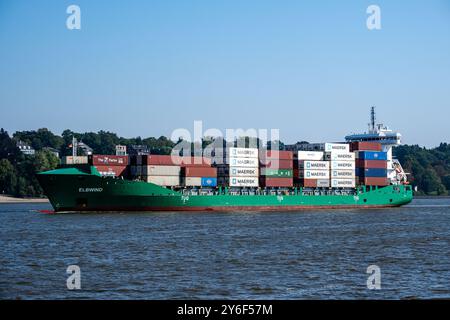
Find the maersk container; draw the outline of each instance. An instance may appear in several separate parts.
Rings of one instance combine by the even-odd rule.
[[[259,167],[259,163],[258,158],[234,158],[234,157],[229,159],[229,164],[230,166],[239,167],[250,167],[252,168]]]
[[[262,168],[261,171],[261,176],[273,177],[282,178],[292,178],[293,176],[293,170],[291,169],[276,169]]]
[[[254,177],[258,177],[259,175],[259,168],[254,168],[236,167],[231,167],[221,171],[222,174],[227,175],[239,177],[247,177],[245,176]]]
[[[330,164],[331,169],[334,170],[354,170],[355,168],[355,162],[353,161],[331,161]]]
[[[180,184],[180,177],[178,176],[146,176],[145,179],[147,182],[156,184],[162,186],[179,186]]]
[[[355,161],[355,153],[351,152],[343,153],[330,152],[326,152],[324,156],[325,160],[338,161]]]
[[[308,161],[299,161],[299,166],[300,168],[316,170],[329,170],[330,168],[330,162],[328,161],[312,161],[306,160]]]
[[[331,179],[331,187],[340,188],[354,188],[356,184],[356,183],[355,179]]]
[[[356,170],[355,171],[358,176],[367,177],[387,177],[387,169],[375,168],[356,168]]]
[[[297,160],[308,160],[319,161],[323,160],[324,153],[321,151],[298,151],[297,154]]]
[[[386,152],[372,151],[358,151],[358,159],[367,160],[387,160],[387,154]]]
[[[201,180],[201,186],[204,187],[216,187],[217,185],[217,178],[215,177],[202,177]]]
[[[347,178],[354,179],[355,177],[355,170],[332,170],[331,173],[331,178]]]
[[[349,144],[343,143],[325,143],[324,148],[325,152],[340,153],[349,153],[350,151]]]
[[[158,165],[150,165],[146,166],[142,166],[142,175],[152,176],[176,176],[180,175],[180,166]]]
[[[228,152],[229,157],[242,158],[258,158],[259,152],[257,148],[229,148],[229,154]]]
[[[227,184],[231,187],[258,187],[259,185],[258,177],[230,177],[226,179],[225,180],[226,184]]]
[[[329,179],[330,175],[330,172],[327,170],[299,170],[299,177],[307,179]]]

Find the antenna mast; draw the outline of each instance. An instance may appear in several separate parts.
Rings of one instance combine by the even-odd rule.
[[[376,120],[375,111],[375,106],[372,106],[371,109],[371,124],[370,122],[371,128],[374,132],[375,130],[375,124]]]

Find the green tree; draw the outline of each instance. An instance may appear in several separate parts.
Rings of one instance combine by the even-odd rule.
[[[14,166],[6,159],[1,159],[0,162],[0,193],[7,194],[14,194],[16,189],[17,183],[17,175]]]

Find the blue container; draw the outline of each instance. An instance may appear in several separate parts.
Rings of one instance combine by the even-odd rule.
[[[377,168],[368,168],[362,169],[364,168],[357,168],[359,169],[358,176],[367,177],[387,177],[387,169]]]
[[[204,187],[216,187],[217,185],[217,178],[213,177],[202,177],[201,180],[201,186]]]
[[[361,175],[364,169],[362,168],[356,167],[355,170],[355,174],[356,176],[360,176],[360,173]]]
[[[386,152],[372,151],[359,151],[358,156],[359,154],[359,159],[368,160],[387,160],[387,154]]]

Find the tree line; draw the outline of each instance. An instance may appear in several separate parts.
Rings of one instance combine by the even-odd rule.
[[[72,155],[71,145],[73,137],[89,146],[93,149],[94,154],[115,154],[115,146],[120,144],[129,147],[133,145],[146,145],[152,154],[170,154],[171,150],[180,141],[174,142],[166,137],[130,138],[119,137],[116,133],[106,131],[79,133],[66,129],[61,135],[56,135],[47,129],[43,128],[38,130],[26,131],[17,131],[11,136],[4,130],[0,128],[0,193],[23,197],[28,196],[36,197],[42,195],[42,190],[35,176],[37,172],[54,169],[58,166],[59,160],[49,148],[57,150],[61,156]],[[406,172],[409,173],[408,178],[412,185],[417,186],[418,194],[429,195],[447,195],[450,191],[450,145],[442,142],[438,147],[429,149],[415,145],[405,145],[394,148],[394,156],[398,158]],[[36,152],[34,156],[24,155],[16,145],[19,140],[32,147]],[[206,146],[211,141],[202,141],[202,147]],[[280,147],[283,148],[284,144],[279,142]],[[250,142],[246,141],[246,145]]]

